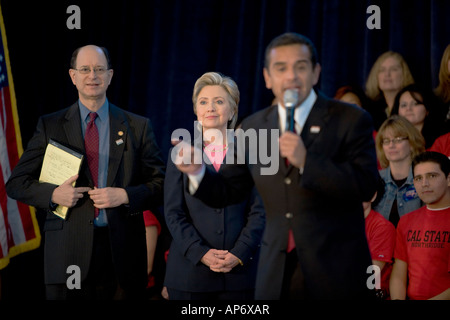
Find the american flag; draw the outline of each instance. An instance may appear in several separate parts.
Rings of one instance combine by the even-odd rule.
[[[0,25],[1,29],[0,50],[0,270],[7,266],[11,258],[19,254],[39,247],[41,238],[39,229],[35,214],[34,208],[12,199],[7,196],[5,189],[5,184],[9,177],[12,169],[17,163],[23,151],[19,125],[16,101],[7,45],[4,22],[2,12],[0,7]]]

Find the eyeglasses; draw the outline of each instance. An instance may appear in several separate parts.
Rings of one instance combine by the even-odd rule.
[[[397,138],[390,139],[386,138],[382,140],[382,144],[387,146],[388,145],[392,142],[396,145],[401,143],[402,141],[407,140],[408,140],[408,137],[395,137]]]
[[[105,73],[109,69],[105,67],[94,67],[93,69],[95,74],[101,75]],[[81,74],[87,74],[91,73],[91,68],[89,67],[82,67],[78,69],[72,69],[77,71]]]

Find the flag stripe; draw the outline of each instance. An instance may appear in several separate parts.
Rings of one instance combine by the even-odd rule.
[[[16,101],[7,45],[6,36],[2,12],[0,6],[0,27],[1,31],[0,56],[0,66],[5,66],[0,68],[0,152],[0,261],[0,270],[8,265],[10,259],[16,255],[39,247],[41,238],[38,224],[35,216],[35,212],[34,208],[10,198],[6,196],[5,184],[11,173],[12,168],[17,164],[20,156],[23,152]]]
[[[10,164],[15,164],[19,161],[19,157],[17,145],[17,136],[15,128],[14,120],[12,112],[12,105],[10,97],[10,91],[8,87],[5,88],[2,88],[1,97],[2,107],[4,111],[2,116],[4,117],[3,122],[4,127],[8,153],[9,161]],[[10,174],[5,176],[7,181]]]

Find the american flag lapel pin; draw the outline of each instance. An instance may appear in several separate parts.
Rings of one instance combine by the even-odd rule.
[[[314,133],[315,134],[319,133],[321,129],[320,126],[311,126],[310,129],[310,133]]]
[[[123,140],[124,139],[120,138],[115,141],[118,146],[122,144],[123,144]],[[124,132],[122,131],[118,131],[118,136],[121,137],[123,136]]]

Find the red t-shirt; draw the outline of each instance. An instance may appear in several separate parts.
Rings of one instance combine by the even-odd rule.
[[[389,280],[392,269],[392,259],[394,251],[396,233],[394,225],[379,213],[373,210],[371,211],[365,220],[365,225],[366,235],[372,259],[375,260],[386,262],[385,266],[381,271],[381,289],[385,290],[388,294],[389,290]]]
[[[441,136],[437,138],[429,150],[430,151],[440,152],[448,157],[450,157],[450,132],[446,134]]]
[[[394,257],[408,263],[408,281],[407,294],[408,298],[416,300],[423,300],[428,299],[450,288],[450,275],[449,271],[450,257],[450,208],[439,210],[430,210],[426,206],[402,216],[397,227],[397,236]]]

